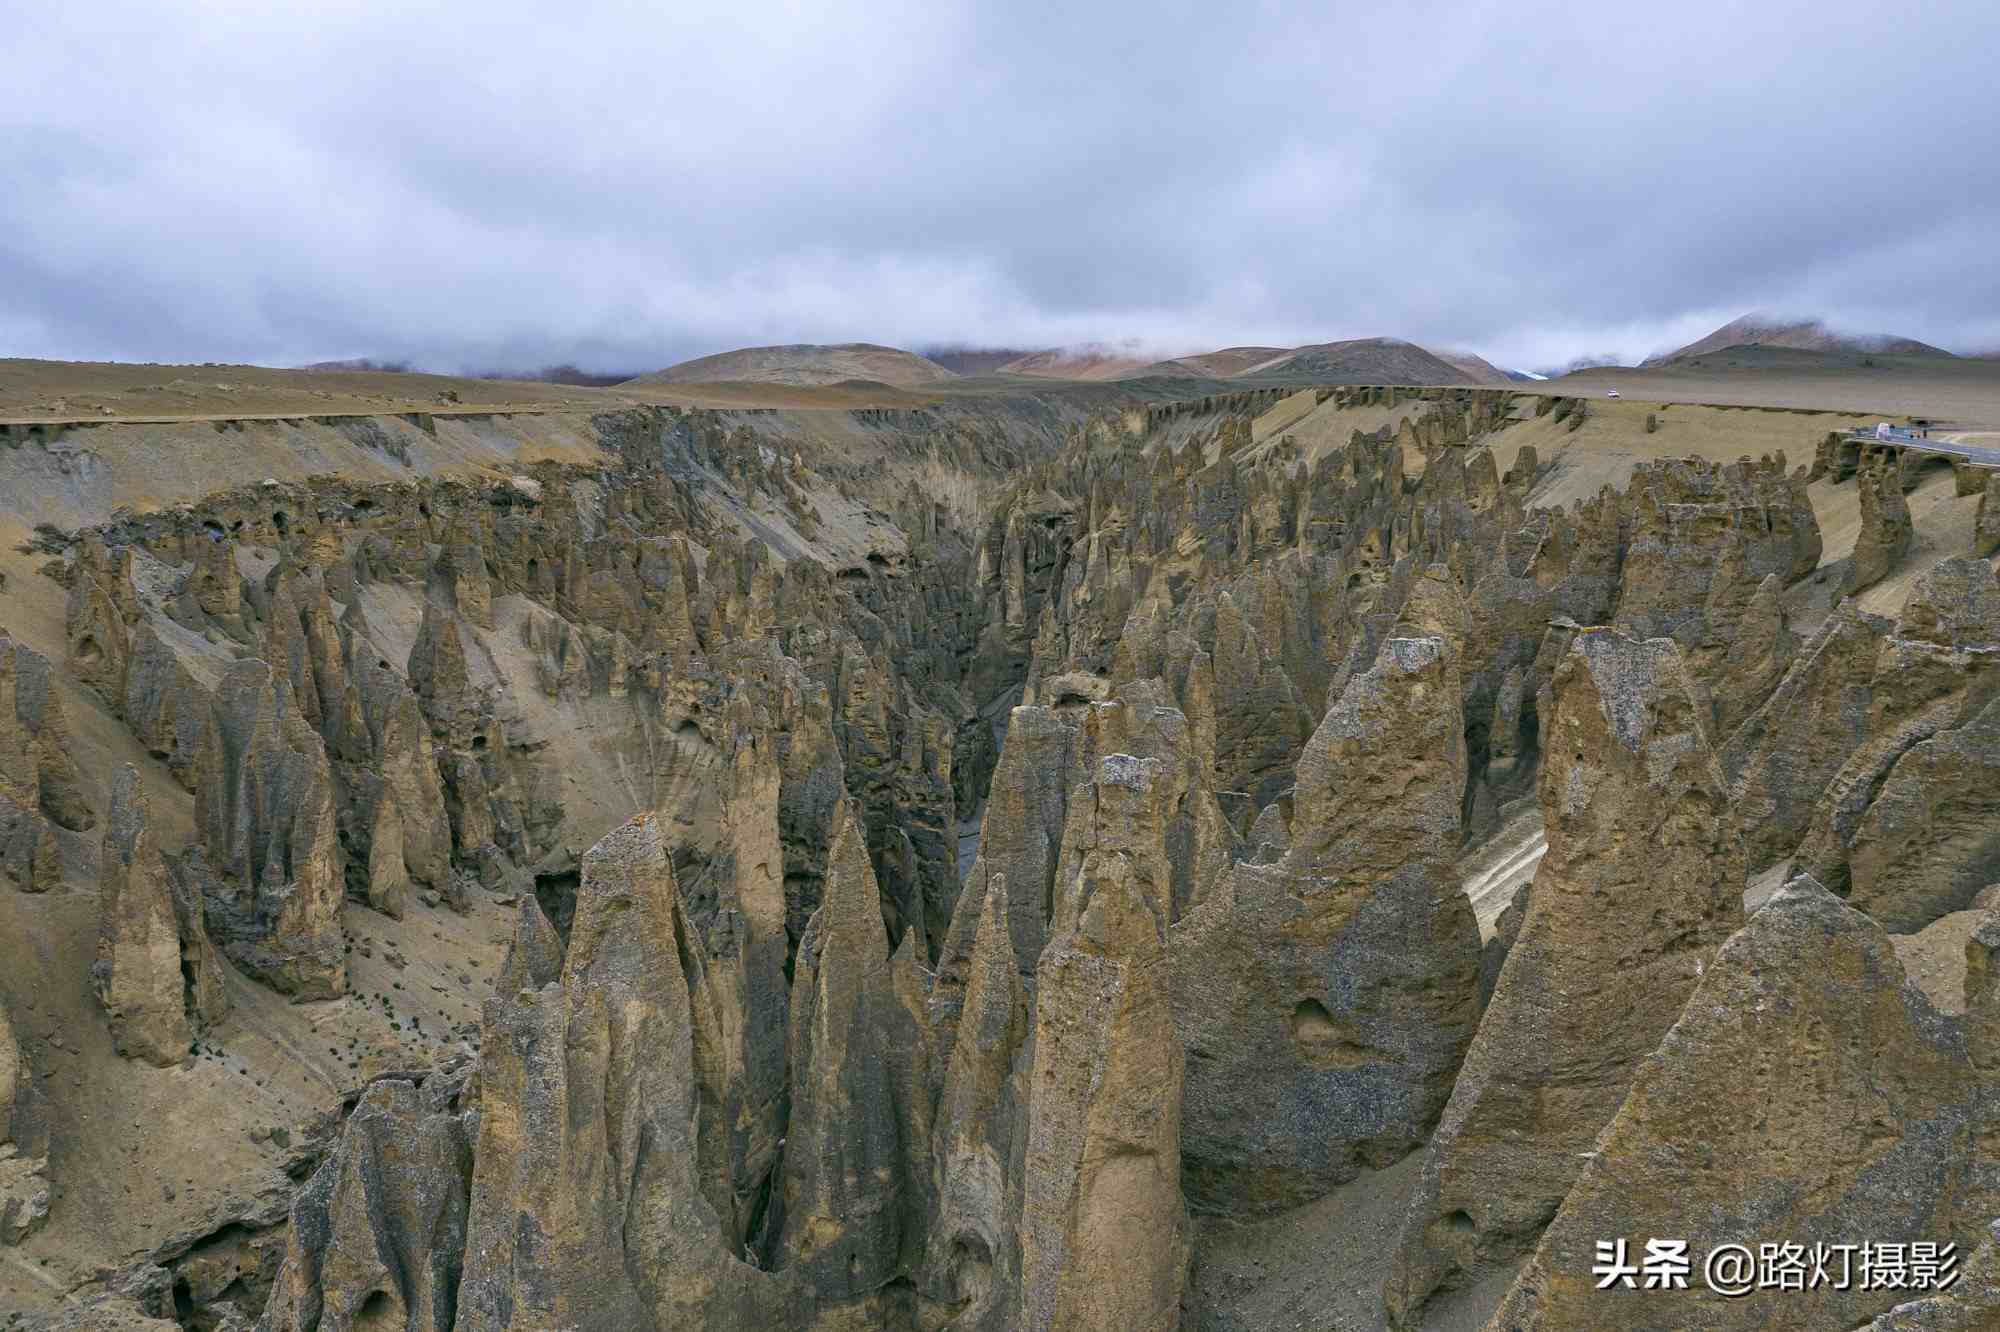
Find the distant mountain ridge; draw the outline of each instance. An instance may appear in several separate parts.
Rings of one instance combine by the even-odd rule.
[[[1474,375],[1420,346],[1399,339],[1379,337],[1338,341],[1301,347],[1245,370],[1245,377],[1283,373],[1337,381],[1397,383],[1425,385],[1468,385],[1480,382]]]
[[[1497,386],[1530,381],[1532,377],[1517,371],[1509,371],[1495,365],[1474,353],[1461,351],[1445,351],[1433,353],[1440,359],[1469,375],[1480,384]]]
[[[1731,321],[1702,338],[1677,349],[1645,359],[1641,367],[1657,367],[1738,346],[1761,346],[1827,353],[1913,355],[1950,357],[1953,353],[1914,339],[1888,334],[1849,334],[1835,331],[1818,319],[1784,321],[1763,313],[1752,313]]]
[[[958,345],[927,348],[926,355],[877,344],[792,344],[738,349],[693,359],[626,381],[634,384],[769,383],[820,387],[854,379],[904,387],[924,387],[967,376],[997,376],[1094,382],[1150,377],[1229,379],[1275,376],[1309,377],[1329,382],[1503,386],[1524,379],[1464,350],[1440,353],[1399,338],[1372,337],[1287,347],[1243,345],[1161,359],[1135,342],[1083,344],[1031,351]]]
[[[1024,354],[984,372],[1028,377],[1104,381],[1146,377],[1234,379],[1253,376],[1292,374],[1346,382],[1390,382],[1433,385],[1506,385],[1518,378],[1469,352],[1438,353],[1401,339],[1380,337],[1345,340],[1297,347],[1246,345],[1149,361],[1129,348],[1130,344],[1088,344]]]
[[[1114,344],[1085,344],[1076,346],[1049,349],[1025,354],[999,367],[997,373],[1024,376],[1099,381],[1130,377],[1143,372],[1156,361],[1135,349]]]
[[[919,348],[918,354],[960,376],[972,377],[999,373],[1010,362],[1036,354],[1032,348],[987,348],[958,345]]]
[[[846,344],[791,344],[737,349],[687,361],[626,381],[635,384],[687,384],[741,382],[785,384],[796,386],[825,386],[855,379],[902,387],[923,387],[959,378],[952,370],[909,351],[875,344],[850,343]]]

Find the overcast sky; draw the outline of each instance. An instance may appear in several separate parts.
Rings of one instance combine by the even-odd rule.
[[[7,8],[0,121],[0,356],[289,364],[336,357],[409,358],[436,369],[579,363],[597,369],[646,369],[737,345],[820,341],[1037,346],[1135,338],[1162,352],[1387,334],[1533,368],[1597,353],[1637,358],[1758,307],[1970,349],[2000,348],[2000,5],[1991,0],[1684,0],[1666,5],[1394,0],[1365,5],[903,0],[403,3],[23,0]]]

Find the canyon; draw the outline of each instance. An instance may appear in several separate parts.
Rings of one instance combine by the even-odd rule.
[[[1290,381],[1227,386],[1192,378],[908,395],[805,382],[733,405],[561,391],[560,401],[4,424],[0,451],[0,1327],[143,1329],[944,1329],[1978,1328],[1997,1322],[2000,915],[2000,487],[1977,465],[1850,444],[1869,414],[1605,399],[1514,387],[1319,383],[1308,356]],[[1959,1246],[1965,1279],[1939,1294],[1595,1290],[1593,1243],[1669,1234],[1696,1244],[1924,1239]]]

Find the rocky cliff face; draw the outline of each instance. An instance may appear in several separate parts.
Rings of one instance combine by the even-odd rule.
[[[173,873],[156,845],[137,771],[129,765],[116,777],[100,860],[100,922],[93,980],[120,1052],[160,1065],[176,1063],[187,1053],[196,1030],[220,1020],[229,1006],[221,969],[191,884]]]
[[[1781,1232],[1808,1245],[1850,1235],[1923,1235],[1961,1244],[1969,1258],[1997,1201],[1974,1158],[1991,1116],[1960,1031],[1909,985],[1882,928],[1802,875],[1753,916],[1715,958],[1677,1024],[1646,1060],[1535,1253],[1494,1318],[1499,1325],[1529,1329],[1605,1325],[1666,1329],[1851,1327],[1904,1301],[1896,1289],[1827,1291],[1807,1300],[1773,1289],[1726,1301],[1691,1291],[1599,1293],[1589,1272],[1598,1238],[1699,1234],[1706,1249]]]
[[[473,1115],[462,1070],[413,1080],[385,1079],[368,1086],[346,1121],[338,1147],[302,1189],[293,1206],[286,1253],[260,1326],[283,1332],[311,1329],[399,1327],[435,1332],[453,1327],[464,1264]]]
[[[1346,687],[1301,755],[1289,828],[1274,829],[1274,863],[1237,862],[1173,929],[1175,1023],[1189,1060],[1181,1152],[1195,1205],[1227,1213],[1262,1213],[1319,1197],[1366,1166],[1386,1167],[1422,1143],[1441,1111],[1474,1026],[1479,946],[1478,929],[1453,873],[1465,772],[1461,687],[1451,649],[1438,637],[1386,641],[1376,662]]]
[[[1880,581],[1900,556],[1907,551],[1913,538],[1913,525],[1901,481],[1900,469],[1895,458],[1886,458],[1877,463],[1865,464],[1857,475],[1860,501],[1860,530],[1845,585],[1847,593],[1860,592]]]
[[[24,892],[47,890],[60,876],[60,830],[83,832],[94,826],[94,815],[82,795],[59,696],[51,690],[49,667],[44,658],[0,632],[0,871]]]
[[[35,1086],[35,1069],[26,1062],[5,1008],[0,1006],[0,1245],[19,1244],[46,1219],[52,1192],[47,1177],[47,1128]]]
[[[450,928],[512,919],[512,944],[491,982],[453,957],[434,986],[479,996],[464,1026],[368,1064],[331,1046],[342,1114],[290,1162],[297,1191],[149,1253],[103,1292],[190,1327],[377,1328],[1175,1329],[1235,1326],[1192,1278],[1217,1234],[1309,1223],[1390,1179],[1406,1192],[1356,1278],[1402,1327],[1520,1267],[1497,1326],[1786,1326],[1778,1305],[1599,1304],[1583,1279],[1595,1233],[1728,1235],[1707,1221],[1739,1203],[1803,1238],[1856,1225],[1974,1241],[2000,1208],[1983,1163],[1993,951],[1972,931],[1964,1017],[1929,1012],[1903,984],[1893,940],[1963,911],[1994,881],[2000,587],[1983,561],[1941,563],[1892,619],[1827,602],[1806,479],[1782,458],[1656,461],[1565,509],[1536,506],[1547,469],[1514,433],[1582,422],[1581,408],[1483,390],[1333,389],[1308,396],[1378,426],[1314,444],[1252,424],[1283,395],[1262,391],[1041,423],[1032,446],[940,413],[855,413],[845,428],[882,445],[877,475],[781,422],[646,409],[563,422],[566,447],[483,474],[410,467],[440,435],[380,421],[395,473],[266,481],[37,538],[62,589],[61,669],[0,638],[0,866],[38,904],[94,891],[91,1011],[136,1079],[257,1038],[266,991],[325,1015],[380,1004],[376,933],[437,953]],[[0,1234],[23,1234],[50,1206],[33,1057],[0,1039]],[[1464,895],[1461,860],[1538,815],[1548,849],[1505,913]],[[1894,566],[1899,487],[1865,476],[1863,571]],[[70,717],[126,745],[108,783],[75,765]],[[1745,923],[1747,876],[1790,858],[1812,871]],[[979,494],[968,503],[916,485],[909,438]],[[1860,1299],[1830,1310],[1848,1327],[1890,1311]]]
[[[1577,636],[1550,686],[1550,730],[1539,792],[1549,845],[1518,931],[1427,1156],[1384,1294],[1398,1326],[1416,1326],[1424,1304],[1440,1287],[1461,1284],[1529,1249],[1573,1187],[1599,1130],[1615,1113],[1641,1060],[1655,1047],[1740,915],[1746,873],[1740,843],[1727,815],[1722,779],[1679,651],[1669,639],[1638,640],[1601,628]]]

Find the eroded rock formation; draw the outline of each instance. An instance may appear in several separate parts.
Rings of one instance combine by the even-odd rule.
[[[1219,1232],[1299,1224],[1416,1176],[1397,1249],[1379,1246],[1391,1315],[1419,1327],[1430,1297],[1536,1255],[1507,1308],[1527,1326],[1599,1326],[1573,1288],[1588,1227],[1683,1227],[1742,1198],[1793,1224],[1929,1225],[1970,1241],[1992,1182],[1968,1145],[1986,1131],[1972,1072],[2000,1064],[1992,923],[1973,933],[1964,1020],[1933,1019],[1898,993],[1883,935],[1963,910],[1996,879],[1992,570],[1965,559],[1931,572],[1892,619],[1802,586],[1824,554],[1803,478],[1782,457],[1643,462],[1626,483],[1554,510],[1533,505],[1546,465],[1508,432],[1604,424],[1579,404],[1482,390],[1306,390],[1285,409],[1355,411],[1345,442],[1266,428],[1279,390],[1135,407],[1024,443],[933,407],[854,412],[857,439],[917,438],[979,482],[974,496],[893,485],[782,420],[648,408],[566,420],[545,460],[473,479],[437,466],[419,435],[518,427],[400,419],[339,427],[406,471],[398,481],[270,481],[40,540],[68,594],[68,673],[137,744],[93,814],[44,665],[1,641],[0,857],[24,887],[100,885],[102,1004],[128,1054],[173,1064],[220,1011],[220,951],[252,978],[310,1002],[343,994],[346,946],[491,924],[493,893],[514,912],[514,941],[465,1050],[349,1088],[345,1128],[303,1162],[264,1326],[975,1331],[1231,1326],[1187,1275]],[[1541,871],[1480,938],[1459,861],[1499,828],[1532,836],[1536,798],[1548,835]],[[240,1324],[275,1273],[236,1283],[175,1254],[191,1326]],[[1746,872],[1797,854],[1849,903],[1789,891],[1735,937]],[[1873,476],[1855,578],[1896,564],[1900,487]],[[1815,1147],[1807,1163],[1745,1108],[1760,1098]],[[173,1278],[157,1268],[136,1317],[174,1308]],[[1811,1052],[1834,1044],[1830,1091],[1813,1082]],[[32,1092],[12,1131],[38,1144]],[[32,1154],[0,1147],[0,1182]]]
[[[698,956],[655,819],[641,818],[615,831],[586,855],[561,972],[551,976],[548,939],[528,909],[506,974],[522,988],[488,1001],[481,1050],[479,1114],[456,1327],[570,1326],[584,1328],[746,1327],[782,1319],[776,1279],[744,1262],[711,1198],[721,1179],[705,1178],[696,1059],[715,1033],[698,1031],[695,999],[704,978],[683,962]]]
[[[1911,786],[1930,766],[1975,778],[1990,760],[1991,734],[1978,715],[2000,692],[2000,577],[1985,563],[1961,558],[1944,560],[1920,577],[1889,635],[1878,646],[1868,688],[1863,737],[1816,796],[1810,825],[1798,849],[1798,863],[1834,892],[1862,894],[1858,904],[1898,931],[1914,931],[1945,912],[1968,905],[1974,892],[1992,879],[1994,848],[1986,823],[1986,795],[1945,785],[1927,794],[1938,803],[1933,814],[1915,815]],[[1911,824],[1914,818],[1932,818],[1935,843],[1918,849],[1915,841],[1927,834]],[[1896,771],[1907,760],[1911,768],[1897,781]],[[1887,857],[1900,855],[1909,863],[1889,864]],[[1853,877],[1858,856],[1862,878]]]
[[[1184,1058],[1172,1026],[1167,953],[1169,890],[1149,837],[1164,765],[1157,759],[1111,753],[1072,795],[1054,933],[1037,966],[1034,1046],[1021,1220],[1020,1327],[1049,1330],[1112,1327],[1177,1328],[1187,1254],[1187,1223],[1181,1188],[1180,1115]]]
[[[1719,755],[1753,866],[1761,867],[1791,854],[1806,832],[1817,800],[1868,734],[1868,715],[1879,647],[1890,631],[1890,623],[1847,602],[1836,608],[1802,646],[1775,691],[1731,735]]]
[[[1798,1244],[1842,1244],[1850,1236],[1896,1235],[1959,1243],[1969,1257],[1995,1199],[1973,1169],[1974,1141],[1983,1130],[1983,1094],[1959,1030],[1910,986],[1882,928],[1801,875],[1758,911],[1716,956],[1678,1022],[1645,1061],[1536,1251],[1495,1316],[1495,1325],[1528,1330],[1604,1326],[1639,1329],[1808,1329],[1854,1326],[1906,1299],[1897,1289],[1796,1291],[1762,1290],[1732,1300],[1715,1299],[1695,1281],[1688,1290],[1599,1292],[1590,1271],[1598,1239],[1699,1235],[1704,1249],[1782,1233]]]
[[[436,1073],[420,1082],[390,1078],[369,1084],[345,1122],[338,1147],[302,1189],[293,1205],[285,1256],[259,1326],[269,1332],[308,1332],[312,1329],[408,1328],[415,1332],[447,1332],[454,1327],[465,1252],[473,1115],[463,1068],[454,1076]]]
[[[46,891],[59,875],[58,829],[81,832],[94,826],[94,816],[81,791],[59,696],[51,688],[47,661],[0,631],[0,871],[24,891]]]
[[[878,888],[858,829],[844,805],[835,809],[824,901],[809,925],[794,965],[791,1032],[792,1106],[782,1178],[782,1222],[775,1249],[777,1265],[830,1302],[897,1298],[884,1290],[910,1266],[921,1250],[917,1218],[925,1217],[930,1184],[929,1079],[916,1015],[897,999]]]
[[[1301,757],[1287,849],[1274,864],[1236,863],[1172,931],[1175,1024],[1189,1054],[1181,1154],[1193,1204],[1234,1214],[1269,1211],[1318,1197],[1367,1166],[1385,1167],[1422,1143],[1444,1105],[1475,1022],[1479,945],[1477,926],[1453,871],[1466,771],[1457,663],[1442,639],[1392,639],[1334,703]]]
[[[1548,842],[1520,928],[1427,1154],[1385,1289],[1385,1301],[1396,1326],[1417,1327],[1424,1303],[1442,1286],[1460,1284],[1532,1248],[1578,1177],[1597,1133],[1615,1115],[1636,1070],[1670,1026],[1720,944],[1740,918],[1746,868],[1702,715],[1673,642],[1598,629],[1578,634],[1551,685],[1552,706],[1540,790]]]
[[[1002,1332],[1016,1325],[1020,1270],[1020,1221],[1024,1181],[1022,1132],[1027,1122],[1030,999],[1019,970],[1010,918],[1014,908],[1004,873],[989,877],[983,902],[964,904],[959,915],[975,930],[974,948],[967,962],[962,1005],[954,1017],[933,1133],[936,1215],[930,1227],[919,1285],[927,1309],[965,1332]]]
[[[1900,468],[1895,456],[1887,456],[1876,462],[1864,463],[1856,478],[1860,500],[1860,529],[1845,585],[1847,593],[1860,592],[1880,581],[1894,564],[1908,549],[1913,538],[1913,525],[1901,481]]]
[[[47,1218],[52,1192],[47,1177],[47,1127],[35,1082],[34,1070],[25,1060],[4,1004],[0,1004],[0,1245],[19,1244]]]
[[[332,777],[320,737],[303,719],[289,680],[258,659],[232,665],[222,681],[196,763],[195,817],[202,855],[189,868],[200,877],[207,925],[224,952],[239,966],[285,992],[327,998],[345,990],[346,972],[338,915],[344,888]]]
[[[1975,558],[1988,558],[2000,550],[2000,471],[1988,471],[1976,511],[1972,553]]]
[[[199,1027],[218,1020],[227,1009],[226,993],[198,902],[187,885],[179,889],[148,825],[148,808],[137,770],[128,764],[116,777],[100,857],[100,920],[93,980],[119,1052],[161,1066],[181,1061]]]

